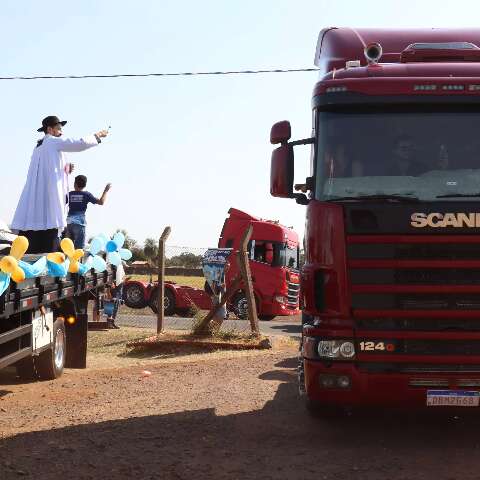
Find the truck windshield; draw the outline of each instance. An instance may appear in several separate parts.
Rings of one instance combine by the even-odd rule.
[[[472,200],[480,201],[480,112],[479,107],[469,108],[463,105],[453,107],[444,105],[435,107],[421,106],[409,106],[344,109],[337,111],[319,112],[319,118],[315,170],[315,197],[320,200],[371,198],[389,196],[398,201],[413,199],[433,201],[447,198],[460,199],[471,196]]]
[[[250,259],[258,262],[265,263],[274,267],[287,267],[293,269],[298,269],[299,255],[299,251],[298,247],[289,247],[288,245],[278,242],[274,242],[259,240],[250,240],[249,245]]]
[[[291,269],[298,270],[299,252],[298,248],[292,248],[284,244],[277,244],[277,256],[278,266],[283,266]]]

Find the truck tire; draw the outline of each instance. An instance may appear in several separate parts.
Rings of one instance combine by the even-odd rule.
[[[130,308],[136,309],[145,308],[147,305],[144,294],[143,288],[139,285],[135,283],[128,283],[124,285],[123,294],[123,299],[126,306]]]
[[[192,318],[195,316],[195,312],[194,308],[190,307],[186,308],[180,308],[176,309],[175,313],[179,316],[187,318]]]
[[[20,379],[28,381],[37,380],[38,376],[33,362],[33,357],[28,357],[19,361],[15,364],[17,375]]]
[[[231,308],[238,319],[244,320],[248,319],[248,303],[244,292],[240,292],[236,294],[231,304]],[[275,316],[266,315],[262,315],[258,314],[259,302],[257,295],[255,295],[255,301],[257,309],[257,314],[259,319],[267,321],[272,320]]]
[[[38,357],[34,358],[35,367],[39,377],[42,380],[52,380],[61,376],[64,369],[66,357],[66,337],[65,326],[63,321],[56,320],[53,325],[53,344],[52,348],[41,353]]]
[[[232,308],[234,313],[238,319],[244,320],[248,319],[248,305],[246,297],[243,292],[239,292],[234,298],[232,302]]]
[[[265,321],[269,321],[273,320],[276,316],[277,315],[258,315],[259,320]]]
[[[174,314],[176,308],[175,301],[175,297],[173,293],[172,293],[170,289],[165,288],[164,297],[164,315],[170,316]],[[158,288],[154,288],[151,293],[150,298],[149,305],[154,313],[158,313]]]

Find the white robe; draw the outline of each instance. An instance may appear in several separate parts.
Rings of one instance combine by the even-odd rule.
[[[11,230],[46,230],[56,228],[62,230],[66,227],[67,205],[66,199],[69,192],[68,183],[68,176],[66,172],[66,161],[64,152],[79,152],[98,145],[95,135],[88,135],[79,140],[57,137],[47,134],[44,138],[42,144],[34,149],[25,185],[18,204],[11,226]]]

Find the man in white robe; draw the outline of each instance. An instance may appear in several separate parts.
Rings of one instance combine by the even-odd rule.
[[[105,129],[92,135],[88,135],[80,139],[62,138],[62,128],[67,122],[61,121],[55,116],[49,116],[42,120],[42,127],[37,131],[46,133],[43,139],[39,141],[33,152],[25,185],[22,193],[11,225],[12,229],[27,237],[30,245],[28,253],[47,253],[57,250],[59,235],[66,227],[68,188],[68,176],[73,168],[72,164],[67,163],[64,152],[79,152],[98,145],[108,133]]]

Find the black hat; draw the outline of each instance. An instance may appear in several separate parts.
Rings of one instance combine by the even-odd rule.
[[[39,132],[46,132],[47,127],[53,127],[58,124],[60,124],[63,126],[68,122],[66,121],[60,121],[60,119],[56,116],[46,116],[42,121],[42,127],[36,130]]]

